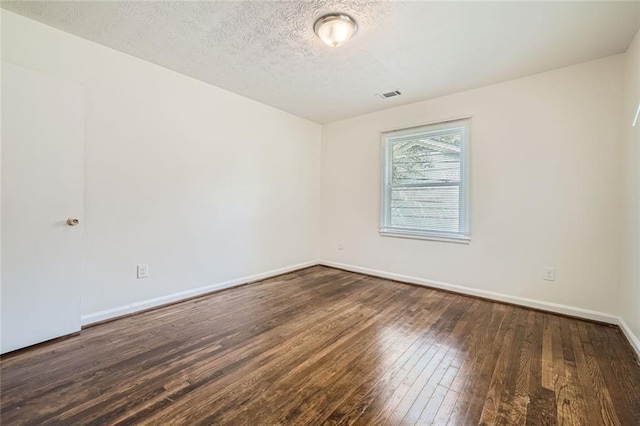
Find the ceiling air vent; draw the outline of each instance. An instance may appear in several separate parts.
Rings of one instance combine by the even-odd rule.
[[[394,97],[401,95],[401,92],[397,90],[394,91],[383,93],[378,94],[379,97],[383,99],[386,99]]]

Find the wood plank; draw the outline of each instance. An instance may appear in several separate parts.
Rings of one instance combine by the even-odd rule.
[[[593,345],[588,335],[588,324],[581,322],[578,325],[578,331],[582,340],[582,345],[584,352],[587,370],[593,387],[596,391],[597,400],[595,406],[599,408],[596,416],[592,414],[590,419],[591,421],[609,425],[621,425],[618,415],[611,399],[610,390],[614,385],[613,383],[606,384],[605,377],[600,369],[601,354],[594,351]]]
[[[511,385],[508,389],[512,389],[510,401],[507,403],[507,398],[500,409],[499,416],[499,421],[503,424],[512,424],[514,425],[525,424],[530,400],[528,390],[529,392],[531,374],[532,350],[534,338],[534,331],[535,311],[523,310],[522,315],[526,317],[526,322],[519,328],[522,338],[516,337],[519,350],[513,352],[518,353],[517,368],[517,372],[514,372],[515,378],[511,377]]]
[[[5,424],[340,424],[592,424],[623,425],[640,424],[640,369],[628,344],[618,328],[349,272],[318,266],[84,329],[78,336],[32,348],[0,358],[0,423]]]

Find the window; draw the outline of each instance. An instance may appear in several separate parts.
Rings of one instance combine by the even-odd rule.
[[[459,241],[470,241],[468,206],[468,144],[470,121],[466,119],[390,132],[383,134],[383,166],[381,235]]]

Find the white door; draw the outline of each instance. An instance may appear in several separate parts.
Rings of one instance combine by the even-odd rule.
[[[79,331],[80,327],[81,277],[82,271],[81,254],[83,191],[84,123],[84,97],[82,88],[60,79],[2,61],[2,122],[1,183],[2,209],[1,252],[2,256],[1,281],[1,354],[10,351]],[[77,218],[80,223],[75,226],[67,225],[67,218]]]

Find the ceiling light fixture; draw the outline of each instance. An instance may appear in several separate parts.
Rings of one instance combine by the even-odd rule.
[[[358,26],[356,22],[351,16],[340,13],[335,13],[322,16],[314,23],[314,31],[319,38],[326,44],[330,46],[335,47],[342,45],[355,35],[358,29]]]

